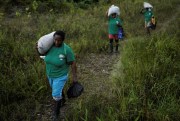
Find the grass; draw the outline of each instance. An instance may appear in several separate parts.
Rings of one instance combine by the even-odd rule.
[[[179,89],[178,78],[179,80],[177,65],[179,62],[177,61],[179,56],[178,54],[179,50],[176,44],[180,44],[179,43],[177,38],[169,38],[163,35],[159,37],[156,36],[151,39],[147,39],[141,38],[133,39],[128,41],[128,45],[125,46],[124,52],[122,56],[122,62],[119,62],[117,69],[113,73],[113,77],[117,86],[116,85],[117,94],[119,101],[121,105],[122,112],[128,112],[132,111],[131,114],[136,116],[140,118],[140,117],[147,120],[168,120],[166,116],[168,115],[169,120],[175,120],[179,119],[179,105],[178,107],[179,100],[178,95]],[[117,70],[122,70],[119,72],[124,72],[120,76]],[[140,116],[136,115],[138,111],[140,114]],[[167,106],[171,105],[173,108]],[[124,105],[124,99],[126,103]]]
[[[70,116],[75,121],[90,121],[95,120],[99,121],[132,120],[162,120],[167,121],[172,120],[174,121],[180,118],[179,95],[180,90],[179,77],[179,49],[178,45],[180,44],[178,38],[179,37],[178,22],[175,18],[179,15],[177,12],[178,4],[178,0],[168,0],[148,1],[154,5],[154,11],[158,21],[157,33],[153,32],[151,37],[144,36],[145,33],[143,27],[143,18],[139,13],[139,11],[142,7],[142,0],[133,0],[131,1],[114,1],[116,5],[120,6],[121,12],[121,16],[124,22],[124,27],[128,41],[126,44],[120,59],[112,73],[113,83],[116,86],[111,86],[114,90],[112,99],[108,98],[104,95],[94,95],[88,99],[88,102],[81,100],[74,105],[72,110],[67,118],[68,121]],[[71,46],[77,55],[83,56],[88,53],[92,52],[96,53],[106,51],[108,42],[107,37],[107,21],[105,17],[105,13],[110,4],[101,4],[85,10],[75,8],[69,4],[66,5],[69,6],[69,14],[46,13],[45,15],[37,14],[22,14],[13,18],[6,18],[1,13],[0,20],[0,66],[1,70],[0,77],[0,119],[5,121],[8,120],[35,120],[33,115],[42,109],[39,109],[41,100],[47,99],[47,97],[50,93],[46,79],[44,65],[43,61],[39,59],[34,48],[37,40],[43,35],[58,29],[64,30],[67,34],[65,41]],[[160,26],[167,22],[168,26]],[[96,100],[93,99],[96,96]]]

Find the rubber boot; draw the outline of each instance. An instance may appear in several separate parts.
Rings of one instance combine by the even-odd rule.
[[[66,101],[64,92],[62,92],[62,97],[61,101],[62,99],[61,103],[61,107],[64,106]]]
[[[110,43],[110,53],[113,53],[113,43]]]
[[[53,116],[51,117],[53,117],[52,121],[57,121],[59,116],[61,104],[62,100],[58,100],[60,101],[55,101],[54,103],[53,112]]]
[[[115,52],[118,53],[118,50],[119,44],[116,44]]]

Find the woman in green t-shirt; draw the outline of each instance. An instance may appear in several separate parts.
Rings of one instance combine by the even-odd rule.
[[[52,90],[52,96],[54,100],[53,117],[53,119],[57,119],[60,112],[60,108],[65,102],[65,100],[62,93],[65,84],[68,79],[68,74],[70,66],[71,66],[72,70],[72,73],[73,83],[76,83],[77,81],[76,67],[75,58],[74,54],[72,50],[69,46],[64,43],[65,35],[66,34],[62,31],[56,31],[54,34],[54,43],[52,47],[50,49],[45,55],[44,59],[46,66],[46,72],[49,82],[50,86]]]
[[[114,52],[113,51],[113,41],[115,41],[115,44],[116,48],[115,49],[117,53],[118,51],[118,45],[119,47],[118,42],[119,42],[118,35],[119,28],[122,27],[122,22],[118,15],[116,14],[118,13],[112,13],[109,17],[107,14],[108,18],[108,32],[109,36],[108,34],[109,40],[110,53]],[[108,12],[107,13],[108,15]]]
[[[151,23],[151,19],[153,15],[152,10],[151,8],[145,8],[141,10],[140,13],[144,15],[145,23],[145,29],[146,29],[148,34],[150,34]]]

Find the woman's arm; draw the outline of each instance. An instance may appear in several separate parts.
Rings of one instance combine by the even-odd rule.
[[[77,82],[77,69],[76,62],[74,61],[72,62],[71,62],[72,76],[73,83]]]
[[[140,14],[144,14],[145,10],[144,12],[145,9],[143,9],[145,8],[141,9]]]
[[[117,25],[118,27],[122,27],[122,24],[121,23],[117,21]]]
[[[120,20],[116,21],[116,23],[118,27],[122,27],[122,21],[119,17],[118,19]]]

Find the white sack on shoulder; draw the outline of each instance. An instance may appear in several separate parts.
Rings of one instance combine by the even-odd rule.
[[[46,56],[40,56],[41,59],[45,59]]]
[[[144,8],[153,8],[153,7],[150,3],[144,2]]]
[[[119,7],[113,5],[109,8],[108,12],[108,16],[109,16],[114,13],[117,13],[115,14],[120,15],[120,12]]]
[[[41,37],[38,41],[38,50],[40,54],[44,54],[50,49],[54,42],[53,37],[53,36],[55,32],[51,32],[53,33],[50,33]]]

